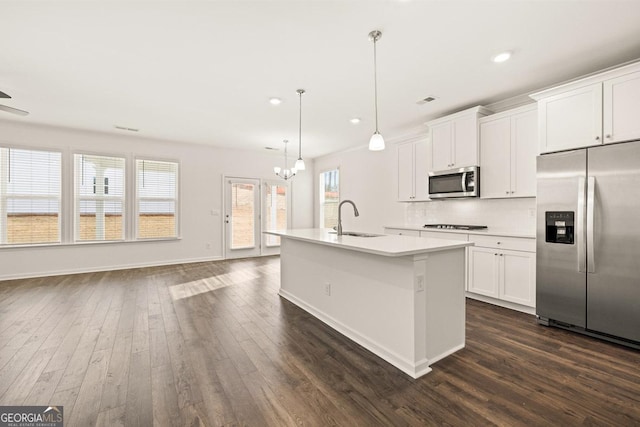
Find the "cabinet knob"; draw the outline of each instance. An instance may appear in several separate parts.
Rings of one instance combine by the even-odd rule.
[[[596,140],[600,140],[600,136],[596,136],[595,139]]]
[[[498,241],[497,244],[500,245],[501,243],[502,242]]]
[[[511,191],[511,194],[514,194],[515,192],[516,191]]]
[[[610,139],[612,137],[609,133],[608,135],[607,133],[606,138]]]
[[[500,256],[503,256],[503,254],[500,254]]]
[[[509,194],[509,191],[506,191],[505,194]]]
[[[494,256],[497,256],[499,254],[495,253],[494,252]]]

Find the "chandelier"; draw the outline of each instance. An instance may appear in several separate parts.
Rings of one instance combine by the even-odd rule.
[[[292,178],[296,175],[297,171],[295,167],[288,169],[287,148],[288,140],[284,140],[285,147],[284,150],[284,159],[285,157],[284,165],[284,169],[277,166],[274,169],[275,174],[286,181]]]

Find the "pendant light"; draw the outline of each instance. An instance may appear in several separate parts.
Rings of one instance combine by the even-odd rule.
[[[302,158],[301,153],[301,134],[302,112],[302,95],[306,91],[303,89],[299,89],[295,92],[297,92],[299,96],[299,156],[295,164],[294,168],[298,171],[305,170],[305,164]]]
[[[377,41],[381,39],[382,34],[379,30],[374,30],[369,33],[369,40],[373,41],[374,51],[374,90],[375,112],[375,131],[371,138],[369,142],[369,150],[374,151],[379,151],[385,149],[385,143],[383,138],[378,129],[378,113],[377,90],[377,68],[376,45]]]
[[[284,169],[276,166],[274,169],[275,174],[286,181],[294,177],[297,171],[295,167],[290,169],[288,168],[287,149],[288,140],[284,140],[285,147],[284,152],[285,161],[284,164]]]

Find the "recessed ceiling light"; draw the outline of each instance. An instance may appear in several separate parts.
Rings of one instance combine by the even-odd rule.
[[[269,102],[273,105],[278,105],[282,103],[282,99],[275,97],[273,97],[269,99]]]
[[[501,63],[506,61],[511,58],[512,53],[509,51],[504,51],[506,52],[502,52],[496,55],[492,58],[493,62],[497,63]]]
[[[361,119],[357,117],[353,117],[355,118],[350,119],[350,122],[353,124],[357,124],[361,122]]]

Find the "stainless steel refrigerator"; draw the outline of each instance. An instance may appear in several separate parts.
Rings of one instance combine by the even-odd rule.
[[[537,258],[536,311],[539,323],[571,329],[636,347],[640,346],[640,141],[542,155],[537,158]]]

